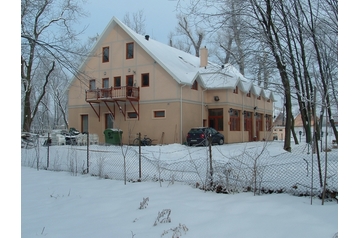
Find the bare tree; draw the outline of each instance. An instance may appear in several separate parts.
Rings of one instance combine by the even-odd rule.
[[[191,47],[193,47],[195,56],[199,57],[199,52],[203,41],[205,36],[205,32],[196,22],[192,23],[190,18],[192,15],[185,16],[181,14],[178,14],[177,17],[178,21],[178,25],[176,29],[177,35],[185,36],[184,37],[185,40],[178,40],[175,44],[173,37],[174,37],[174,33],[170,33],[169,38],[169,44],[174,47],[178,48],[187,52],[190,52]]]
[[[127,25],[129,27],[134,31],[139,34],[145,34],[146,31],[145,26],[145,21],[146,19],[144,15],[144,10],[140,10],[137,12],[132,14],[132,18],[128,12],[125,15],[123,19],[123,23]]]
[[[78,53],[78,37],[81,32],[77,32],[72,28],[77,21],[85,15],[80,6],[80,1],[60,0],[62,1],[48,0],[41,1],[35,0],[21,0],[21,72],[22,94],[22,131],[30,131],[33,120],[37,113],[42,100],[45,96],[54,72],[58,66],[63,72],[75,74],[78,67],[78,61],[74,60],[74,56]],[[35,83],[38,85],[35,89]]]

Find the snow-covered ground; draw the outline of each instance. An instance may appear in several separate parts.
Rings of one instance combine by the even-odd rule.
[[[256,196],[252,193],[222,194],[207,192],[179,183],[162,183],[162,186],[157,182],[128,183],[124,185],[123,181],[102,179],[88,175],[72,176],[67,172],[55,172],[22,167],[21,176],[21,237],[50,237],[55,238],[74,237],[78,238],[83,237],[133,237],[137,238],[160,237],[236,237],[311,238],[323,237],[332,238],[338,230],[338,204],[334,201],[321,205],[321,200],[314,198],[312,205],[309,197],[299,197],[286,194],[276,194]]]
[[[128,182],[124,184],[123,180],[106,179],[88,174],[74,174],[67,171],[56,172],[27,167],[30,163],[24,164],[24,155],[30,155],[32,150],[22,150],[21,185],[21,237],[35,237],[39,236],[58,237],[177,237],[206,237],[323,237],[332,238],[338,231],[338,205],[336,201],[325,201],[324,206],[319,198],[314,197],[311,205],[311,198],[294,196],[286,193],[278,194],[262,194],[258,196],[251,192],[245,192],[226,194],[221,194],[200,190],[181,182],[174,181],[154,182],[150,180],[143,182]],[[187,159],[188,150],[191,158],[207,156],[207,151],[206,147],[190,148],[177,144],[173,145],[142,147],[150,159],[156,160],[160,154],[160,160],[168,164]],[[259,142],[251,143],[214,146],[213,151],[213,157],[225,160],[230,156],[246,151],[259,152],[265,143]],[[72,156],[76,150],[76,156],[81,157],[79,152],[86,147],[54,146],[49,149],[58,159],[61,155]],[[281,156],[287,153],[282,150],[282,142],[273,142],[268,147],[267,153],[271,156]],[[91,145],[91,150],[96,148],[108,152],[119,148],[112,146]],[[307,156],[307,153],[300,148],[300,153]],[[46,146],[39,149],[46,152]],[[42,156],[41,163],[46,161]]]

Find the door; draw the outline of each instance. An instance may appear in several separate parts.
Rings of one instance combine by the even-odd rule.
[[[260,114],[257,114],[256,117],[256,140],[259,140],[259,132],[262,131],[263,131],[262,125],[263,121],[262,123],[262,116],[264,115]]]
[[[103,78],[102,81],[102,97],[110,97],[109,82],[109,78]]]
[[[81,133],[85,133],[84,132],[88,133],[88,115],[81,115]]]
[[[249,135],[248,141],[252,141],[253,139],[252,121],[252,113],[250,112],[245,112],[244,119],[244,131],[248,131],[248,137]]]
[[[133,82],[133,75],[127,75],[126,78],[126,89],[127,97],[129,97],[133,96],[132,92]]]
[[[223,109],[209,109],[209,127],[211,127],[217,130],[218,131],[223,131]]]

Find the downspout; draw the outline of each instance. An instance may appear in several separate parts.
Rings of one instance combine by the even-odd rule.
[[[179,143],[183,143],[182,137],[183,127],[183,120],[182,115],[183,115],[182,111],[183,113],[182,98],[183,100],[182,93],[182,88],[186,86],[184,83],[181,87],[180,106],[180,140],[181,142]]]
[[[204,92],[208,89],[207,88],[204,90],[202,90],[202,95],[201,99],[202,103],[202,111],[201,109],[202,113],[202,120],[201,120],[203,123],[204,111],[204,107],[203,96]],[[202,126],[204,126],[203,124]]]
[[[242,91],[242,109],[243,123],[240,123],[243,125],[242,132],[242,144],[244,141],[244,137],[245,125],[244,127],[245,123],[245,114],[243,114],[244,112],[244,94]]]

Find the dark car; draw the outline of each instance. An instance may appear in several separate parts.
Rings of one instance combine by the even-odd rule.
[[[214,128],[208,127],[195,127],[190,130],[187,135],[187,145],[191,146],[194,145],[201,145],[208,146],[209,144],[209,135],[211,135],[212,139],[212,144],[217,144],[221,145],[224,144],[224,136],[216,130]]]

